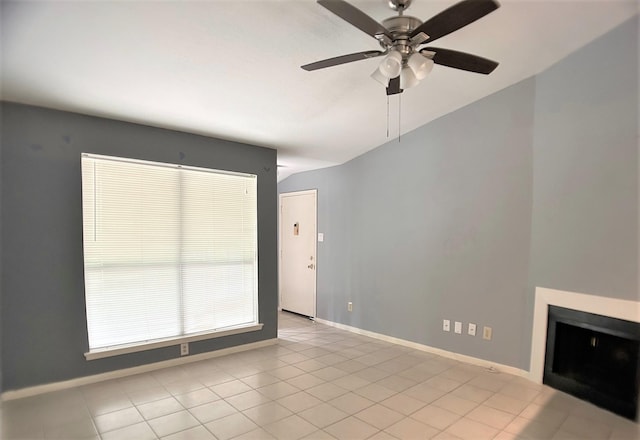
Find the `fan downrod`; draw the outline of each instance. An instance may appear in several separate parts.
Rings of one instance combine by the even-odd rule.
[[[388,5],[392,10],[397,11],[401,13],[405,10],[408,9],[412,2],[412,0],[388,0]]]

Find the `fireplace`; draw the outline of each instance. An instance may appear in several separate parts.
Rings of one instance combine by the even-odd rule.
[[[640,386],[640,323],[549,305],[546,350],[544,366],[543,383],[565,392],[569,393],[630,419],[637,420],[638,410],[638,397]]]

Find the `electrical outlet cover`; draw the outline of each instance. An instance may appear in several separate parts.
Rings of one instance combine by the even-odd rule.
[[[445,319],[444,321],[443,319],[443,331],[449,332],[450,330],[450,320]]]
[[[468,326],[468,335],[473,336],[477,335],[476,334],[476,324],[472,323],[469,323]]]

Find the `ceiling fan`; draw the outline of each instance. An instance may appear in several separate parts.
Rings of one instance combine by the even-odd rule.
[[[412,0],[388,0],[388,4],[391,9],[398,12],[398,16],[388,18],[379,23],[365,13],[343,0],[318,0],[319,4],[357,28],[378,40],[383,50],[370,50],[331,58],[301,66],[305,70],[310,71],[385,55],[381,64],[371,76],[386,87],[387,96],[402,93],[404,89],[414,86],[429,73],[435,64],[482,74],[489,74],[498,66],[498,62],[467,53],[424,45],[453,32],[479,19],[501,6],[494,0],[463,0],[424,22],[414,17],[404,15],[404,11],[410,6]]]

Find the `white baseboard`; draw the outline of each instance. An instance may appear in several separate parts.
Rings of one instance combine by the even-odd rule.
[[[50,392],[63,390],[81,386],[153,371],[169,367],[177,366],[212,358],[264,347],[277,344],[278,338],[265,340],[241,345],[208,352],[132,367],[68,380],[3,392],[0,396],[0,400],[5,401],[34,396]]]
[[[456,360],[481,367],[522,377],[528,378],[528,371],[514,367],[485,360],[425,345],[386,335],[365,330],[355,327],[318,318],[314,318],[316,322],[372,338],[418,350],[435,354],[444,357]]]

